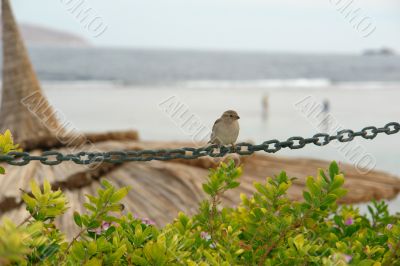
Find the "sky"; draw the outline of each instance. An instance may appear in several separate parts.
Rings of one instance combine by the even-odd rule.
[[[19,22],[30,23],[71,32],[81,36],[96,46],[112,47],[185,49],[208,50],[233,50],[278,52],[332,53],[359,53],[365,49],[387,47],[400,51],[400,1],[395,0],[228,0],[60,0],[12,0],[15,14]]]

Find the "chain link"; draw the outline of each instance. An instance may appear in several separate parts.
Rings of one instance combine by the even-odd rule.
[[[214,144],[205,147],[197,148],[186,147],[179,149],[138,150],[128,151],[94,152],[81,152],[74,154],[69,154],[65,155],[56,151],[45,151],[39,156],[33,156],[26,152],[11,152],[5,155],[0,155],[0,161],[15,166],[23,166],[28,164],[33,161],[37,161],[45,165],[53,166],[68,161],[83,165],[105,162],[105,163],[118,164],[126,162],[159,160],[163,161],[177,159],[194,159],[206,156],[215,157],[222,157],[227,154],[236,153],[240,155],[250,155],[258,151],[263,151],[269,153],[275,153],[284,148],[295,149],[300,149],[309,144],[313,144],[317,146],[324,146],[335,140],[342,142],[348,142],[353,140],[357,137],[361,137],[370,140],[376,138],[378,134],[384,133],[390,135],[400,132],[400,124],[396,122],[391,122],[380,128],[373,126],[366,127],[357,132],[348,129],[337,132],[335,136],[324,133],[320,133],[316,134],[310,138],[305,138],[297,136],[291,137],[284,141],[280,141],[275,139],[263,142],[262,144],[256,145],[249,143],[240,143],[233,146],[221,146]]]

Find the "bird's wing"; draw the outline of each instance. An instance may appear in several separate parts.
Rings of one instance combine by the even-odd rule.
[[[216,120],[213,126],[212,130],[214,133],[215,129],[216,124],[217,124],[223,119],[220,118]]]
[[[209,142],[210,143],[214,143],[216,139],[216,125],[220,122],[221,122],[222,119],[220,118],[216,120],[214,124],[212,129],[211,138]]]

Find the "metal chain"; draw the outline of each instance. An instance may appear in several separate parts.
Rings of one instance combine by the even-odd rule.
[[[167,149],[149,150],[127,151],[95,152],[81,152],[74,154],[69,154],[65,155],[56,151],[44,151],[41,156],[33,156],[26,152],[11,152],[6,155],[0,155],[0,161],[10,165],[21,166],[29,164],[32,161],[39,161],[45,165],[57,165],[67,161],[71,161],[77,164],[81,164],[85,165],[104,162],[116,164],[134,161],[147,161],[158,160],[163,161],[177,159],[194,159],[205,156],[218,157],[222,157],[227,154],[236,153],[240,155],[250,155],[258,151],[263,151],[269,153],[274,153],[284,148],[296,149],[300,149],[309,144],[313,144],[319,146],[324,146],[335,140],[341,142],[348,142],[354,140],[355,136],[370,140],[375,138],[378,134],[383,133],[390,135],[400,132],[400,124],[396,122],[391,122],[380,128],[374,126],[364,127],[361,131],[355,132],[351,130],[341,130],[334,135],[330,135],[325,133],[319,133],[310,138],[305,138],[297,136],[289,138],[285,141],[280,141],[275,139],[266,141],[259,145],[254,145],[250,143],[240,143],[233,146],[222,146],[214,144],[205,147],[197,148],[193,148],[187,147],[179,149]]]

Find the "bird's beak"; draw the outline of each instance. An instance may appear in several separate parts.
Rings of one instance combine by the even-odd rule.
[[[240,117],[238,116],[235,117],[238,119],[240,119]]]

